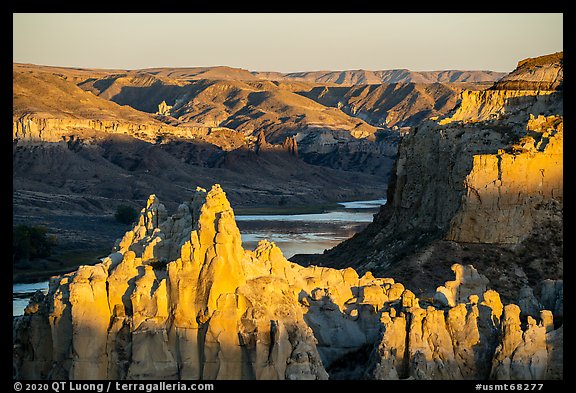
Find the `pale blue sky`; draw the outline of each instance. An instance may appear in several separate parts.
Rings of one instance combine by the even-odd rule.
[[[278,71],[282,72],[357,69],[376,70],[406,68],[412,70],[435,70],[454,69],[512,71],[520,59],[563,51],[563,13],[539,13],[499,14],[495,13],[441,14],[331,13],[223,14],[13,14],[13,62],[75,67],[133,69],[166,66],[172,67],[225,65],[256,71]]]

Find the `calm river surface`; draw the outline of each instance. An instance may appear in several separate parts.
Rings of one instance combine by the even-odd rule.
[[[317,214],[277,215],[239,215],[235,217],[242,236],[243,247],[252,251],[260,240],[267,239],[275,243],[282,251],[285,257],[289,258],[296,254],[303,253],[321,253],[355,234],[371,222],[380,205],[386,203],[385,199],[368,201],[357,201],[340,203],[346,210],[335,211]],[[21,315],[34,291],[40,290],[46,293],[48,289],[48,281],[38,282],[39,283],[13,285],[13,315]]]

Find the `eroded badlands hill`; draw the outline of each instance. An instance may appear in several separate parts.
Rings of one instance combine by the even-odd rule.
[[[192,125],[170,124],[166,116],[147,113],[96,95],[85,87],[92,78],[94,86],[101,87],[98,81],[110,77],[104,71],[18,65],[13,66],[12,186],[13,224],[43,225],[58,239],[51,260],[17,261],[13,275],[15,280],[30,279],[43,280],[48,271],[61,272],[75,260],[78,253],[93,261],[106,253],[109,243],[125,230],[124,225],[115,221],[113,215],[119,205],[128,205],[138,209],[152,192],[157,194],[170,209],[174,209],[192,192],[190,184],[208,187],[217,182],[225,186],[232,202],[243,209],[305,209],[319,211],[340,201],[379,199],[385,194],[387,173],[397,150],[388,148],[370,149],[388,142],[373,142],[355,138],[346,131],[339,131],[358,143],[343,145],[337,135],[325,129],[326,136],[318,134],[322,152],[339,150],[347,156],[344,162],[330,154],[315,157],[320,165],[313,165],[302,160],[307,151],[292,136],[273,144],[259,133],[247,135],[234,129],[196,124]],[[141,80],[143,86],[159,78],[149,76]],[[317,107],[321,105],[295,94],[299,99],[308,101]],[[162,104],[167,97],[157,97]],[[163,113],[170,110],[164,104]]]
[[[377,199],[385,193],[387,179],[396,156],[399,133],[393,130],[381,130],[357,117],[307,96],[319,84],[287,78],[272,81],[244,70],[221,67],[183,69],[105,70],[13,64],[13,199],[15,223],[45,223],[57,234],[60,248],[72,248],[88,239],[78,228],[83,221],[96,231],[88,236],[108,241],[110,223],[103,221],[121,204],[140,205],[152,193],[159,195],[170,208],[175,208],[190,190],[188,185],[197,184],[207,187],[217,181],[227,188],[230,199],[239,207],[269,207],[324,205],[338,200]]]
[[[113,252],[101,262],[52,279],[47,296],[37,292],[22,316],[13,319],[13,376],[18,379],[292,379],[320,380],[329,378],[412,379],[559,379],[563,377],[562,355],[563,327],[555,315],[562,315],[562,282],[546,281],[542,298],[526,296],[521,304],[503,304],[498,293],[490,289],[489,281],[471,266],[453,265],[456,278],[437,288],[434,298],[418,299],[410,289],[390,278],[376,278],[369,272],[360,277],[355,270],[300,266],[286,260],[277,246],[263,239],[253,251],[243,249],[233,210],[220,186],[216,185],[208,192],[200,188],[170,216],[155,195],[150,196],[134,227],[115,243]]]
[[[31,85],[30,94],[16,94],[15,122],[32,121],[26,133],[36,138],[40,128],[44,137],[60,138],[61,129],[71,128],[69,123],[43,119],[86,118],[96,121],[76,121],[79,127],[110,131],[130,132],[156,141],[155,132],[165,135],[193,136],[211,144],[237,145],[245,139],[250,145],[262,131],[270,143],[282,144],[289,138],[298,141],[301,159],[314,165],[375,174],[387,180],[397,151],[398,131],[390,128],[416,125],[428,117],[446,114],[454,105],[462,88],[483,89],[502,74],[488,71],[444,71],[414,72],[406,70],[321,72],[285,74],[275,73],[261,73],[227,67],[164,68],[139,70],[97,70],[14,64],[14,85],[20,85],[26,77],[47,80],[59,87]],[[232,130],[218,138],[208,138],[210,128]],[[53,109],[51,117],[40,111],[35,100]],[[91,95],[79,95],[77,87],[105,100],[97,100]],[[58,88],[71,94],[66,100],[56,93]],[[23,126],[19,126],[18,138],[23,138]],[[42,119],[41,126],[36,126],[35,118]],[[137,110],[129,112],[129,107]]]
[[[362,119],[368,123],[376,126],[389,128],[408,127],[413,127],[432,117],[444,116],[455,107],[460,97],[460,93],[465,90],[478,91],[483,90],[493,85],[489,82],[459,83],[438,82],[430,83],[398,82],[367,85],[354,85],[349,87],[333,86],[316,87],[308,91],[299,92],[324,105],[335,107],[352,116]]]
[[[44,214],[66,211],[76,213],[110,213],[118,203],[144,202],[149,194],[155,192],[174,208],[185,196],[191,183],[208,186],[216,180],[226,186],[233,201],[246,206],[263,205],[277,206],[281,200],[295,205],[324,202],[340,198],[356,198],[365,190],[378,190],[365,197],[380,197],[386,188],[380,177],[357,173],[350,173],[307,164],[298,158],[298,146],[291,137],[274,146],[267,143],[265,149],[258,149],[258,138],[229,128],[200,125],[175,127],[147,113],[107,100],[77,86],[89,71],[75,70],[59,75],[57,69],[15,65],[13,73],[14,98],[13,115],[13,160],[14,204],[17,212]],[[245,178],[250,178],[251,187],[246,185]]]

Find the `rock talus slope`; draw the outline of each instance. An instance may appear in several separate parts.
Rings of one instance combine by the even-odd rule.
[[[360,277],[352,267],[341,270],[314,266],[304,267],[287,261],[278,247],[263,239],[253,251],[243,249],[233,211],[222,188],[217,184],[209,191],[198,188],[192,199],[180,205],[171,216],[155,195],[151,195],[133,228],[117,241],[111,254],[101,262],[52,279],[47,295],[36,294],[22,316],[14,318],[13,353],[14,378],[22,379],[328,379],[334,364],[346,365],[347,357],[359,351],[368,351],[368,360],[360,373],[349,363],[349,374],[341,373],[339,377],[389,379],[472,379],[476,378],[517,379],[563,378],[560,348],[562,329],[555,329],[552,311],[544,310],[534,318],[529,315],[527,331],[521,324],[518,305],[503,305],[496,291],[488,290],[488,280],[471,266],[454,265],[456,280],[439,287],[436,299],[418,299],[413,292],[390,278],[376,278],[369,272]],[[547,299],[554,299],[554,285],[549,285]]]

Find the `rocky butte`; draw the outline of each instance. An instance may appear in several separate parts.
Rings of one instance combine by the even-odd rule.
[[[48,294],[36,293],[22,316],[13,319],[13,372],[16,379],[294,379],[317,380],[334,378],[405,379],[557,379],[563,377],[562,354],[563,328],[554,323],[555,310],[503,303],[486,278],[471,265],[452,265],[455,279],[438,287],[434,298],[420,299],[408,288],[391,278],[378,278],[367,272],[361,276],[352,268],[304,267],[286,260],[278,247],[263,239],[254,250],[244,250],[231,206],[220,186],[215,184],[209,191],[200,188],[170,216],[158,198],[151,195],[133,228],[117,241],[111,254],[95,266],[82,266],[76,271],[51,279]],[[556,300],[556,287],[551,284],[547,301]],[[360,354],[364,359],[360,364],[355,360]]]
[[[541,284],[544,279],[562,280],[563,274],[563,54],[557,53],[519,62],[517,69],[485,91],[466,91],[462,93],[460,103],[447,116],[422,123],[403,137],[399,146],[398,157],[389,182],[387,202],[365,230],[321,255],[291,260],[332,267],[354,266],[360,273],[371,271],[375,274],[394,277],[415,290],[419,297],[433,296],[438,282],[446,280],[454,261],[470,263],[487,276],[506,301],[517,302],[521,291],[547,291]]]

